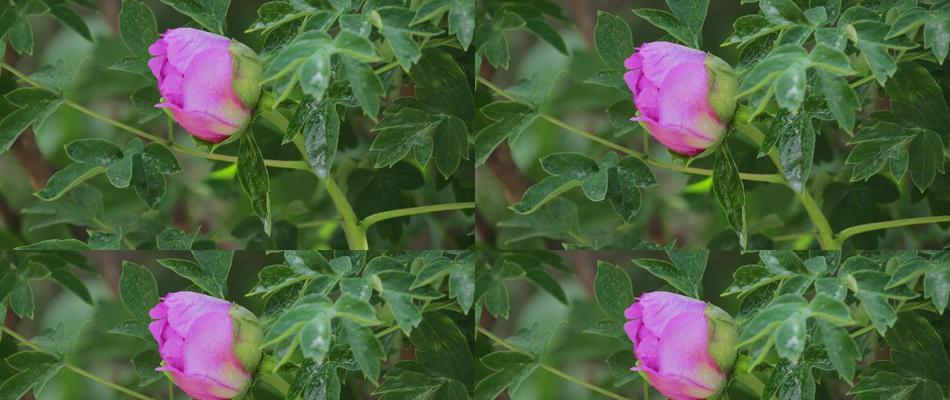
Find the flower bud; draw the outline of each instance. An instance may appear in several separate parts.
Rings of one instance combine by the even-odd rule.
[[[260,361],[263,332],[259,322],[255,315],[239,305],[201,294],[190,292],[178,292],[169,294],[148,313],[155,320],[148,326],[158,345],[163,364],[157,370],[165,372],[183,391],[196,400],[210,400],[231,399],[239,396],[247,390]]]
[[[694,156],[717,144],[725,134],[736,108],[738,82],[733,68],[716,56],[683,46],[666,42],[651,42],[643,45],[625,61],[625,66],[629,71],[624,74],[624,79],[633,94],[633,98],[639,112],[633,120],[641,122],[652,136],[672,151],[689,156]]]
[[[659,392],[673,400],[688,400],[712,398],[722,390],[736,358],[736,331],[735,322],[729,314],[715,306],[699,300],[668,292],[653,292],[644,294],[624,312],[628,321],[624,328],[633,345],[638,364],[633,370],[643,372],[649,381]]]
[[[249,122],[261,92],[262,63],[254,51],[242,44],[225,37],[190,28],[180,28],[167,31],[148,49],[151,56],[148,65],[157,80],[162,100],[156,107],[168,109],[173,119],[192,135],[206,142],[219,143],[244,129]]]

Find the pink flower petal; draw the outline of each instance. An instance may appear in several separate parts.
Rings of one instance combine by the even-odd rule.
[[[167,31],[163,36],[163,40],[167,43],[167,56],[171,64],[180,71],[184,71],[188,70],[193,59],[196,55],[206,50],[214,48],[223,49],[229,49],[231,39],[196,29],[188,28],[178,28]]]

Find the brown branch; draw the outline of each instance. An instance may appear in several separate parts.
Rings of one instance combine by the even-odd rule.
[[[22,221],[17,213],[2,195],[0,195],[0,217],[2,217],[4,224],[9,227],[11,231],[18,232],[20,231],[22,225]]]
[[[594,48],[594,34],[596,21],[595,10],[598,8],[591,4],[591,0],[569,0],[569,6],[574,16],[573,20],[574,20],[582,34],[589,48]]]
[[[99,9],[110,28],[110,29],[114,36],[119,30],[118,18],[120,10],[120,0],[101,0],[97,3],[99,4]]]

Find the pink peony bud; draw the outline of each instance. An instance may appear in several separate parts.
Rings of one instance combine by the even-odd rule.
[[[652,42],[644,44],[625,61],[625,67],[630,70],[623,76],[632,94],[639,113],[635,120],[644,124],[651,135],[672,151],[689,156],[694,156],[717,144],[724,135],[735,111],[738,82],[733,68],[717,57],[688,47],[666,42]]]
[[[639,363],[633,370],[644,373],[649,381],[659,392],[673,400],[689,400],[710,398],[718,394],[723,388],[736,357],[736,330],[734,321],[730,315],[717,307],[689,297],[667,292],[653,292],[644,294],[624,312],[628,321],[623,327],[634,346],[634,351]]]
[[[160,354],[163,361],[159,371],[163,371],[187,394],[197,400],[218,400],[235,398],[247,390],[261,357],[260,345],[264,334],[256,317],[241,306],[216,298],[192,292],[178,292],[169,294],[148,313],[155,320],[148,326],[158,345]]]
[[[154,56],[147,64],[157,79],[162,101],[156,107],[167,108],[176,122],[197,138],[212,143],[218,143],[243,130],[248,123],[259,98],[261,89],[262,64],[253,50],[238,42],[228,38],[191,28],[179,28],[166,31],[160,39],[149,47],[149,53]]]

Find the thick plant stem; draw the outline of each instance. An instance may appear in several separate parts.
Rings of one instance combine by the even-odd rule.
[[[950,215],[942,216],[920,217],[903,219],[871,223],[853,226],[840,231],[835,239],[839,246],[846,240],[851,237],[862,233],[896,227],[945,222],[950,222]]]
[[[338,187],[333,178],[328,176],[323,182],[326,189],[342,218],[343,222],[343,227],[347,242],[351,250],[368,250],[368,242],[365,230],[361,229],[356,214],[340,188]]]
[[[144,400],[156,400],[148,396],[106,380],[84,370],[69,363],[64,362],[63,367],[72,371],[86,378],[96,382],[137,399]],[[28,347],[36,351],[49,354],[48,352],[35,344],[28,339],[22,336],[8,327],[0,325],[0,330],[19,341]]]
[[[593,134],[572,126],[554,117],[541,113],[541,118],[569,132],[605,146],[614,150],[640,159],[653,166],[669,170],[674,171],[707,176],[712,176],[712,170],[683,166],[651,158],[637,151],[610,141]],[[783,177],[773,174],[740,173],[740,178],[744,180],[774,183],[784,183]],[[518,101],[513,96],[484,78],[477,77],[477,82],[492,90],[502,97],[512,101]]]
[[[805,187],[799,192],[798,197],[807,214],[818,232],[818,239],[820,247],[825,250],[839,250],[841,245],[834,240],[834,233],[827,219],[822,212],[820,207]],[[764,140],[764,135],[755,125],[739,123],[736,129],[743,133],[757,145],[761,145]],[[776,152],[773,148],[769,153],[770,158],[780,172],[782,171],[782,165]]]
[[[577,384],[597,393],[612,399],[619,400],[628,400],[627,398],[620,395],[584,381],[565,372],[542,362],[538,362],[539,367],[561,378]],[[483,327],[476,325],[477,332],[484,335],[503,347],[510,351],[521,353],[525,353],[508,343],[503,339],[495,335]]]
[[[342,227],[350,250],[368,250],[368,243],[365,231],[360,228],[358,219],[351,205],[342,191],[331,176],[323,177],[318,176],[321,182],[324,186],[342,219]],[[271,110],[261,114],[261,116],[270,122],[281,132],[285,134],[289,126],[289,122],[283,115],[276,111]],[[302,157],[306,160],[307,154],[303,136],[297,135],[293,140],[294,145],[297,147]],[[308,166],[307,170],[313,172]]]

